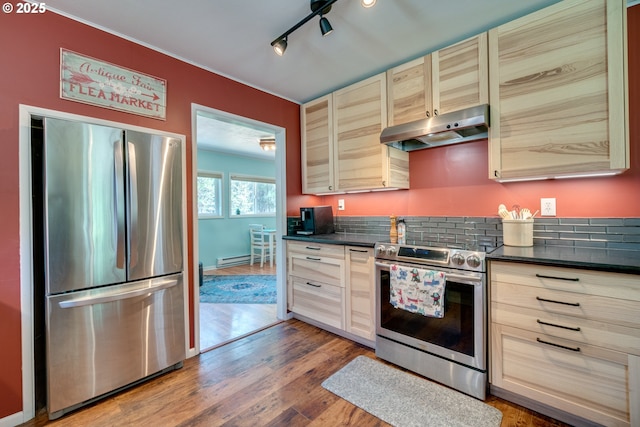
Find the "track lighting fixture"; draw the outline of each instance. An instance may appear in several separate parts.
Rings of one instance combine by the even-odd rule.
[[[322,16],[323,14],[327,14],[331,9],[331,5],[332,5],[339,0],[310,0],[310,7],[313,12],[303,19],[279,37],[272,41],[271,44],[278,55],[282,56],[287,45],[287,40],[288,36],[300,27],[317,15],[321,15],[320,27],[323,36],[331,32],[332,28],[328,20]]]
[[[317,15],[320,15],[320,19],[319,23],[322,36],[329,35],[333,30],[327,18],[323,16],[331,11],[331,6],[339,0],[310,0],[310,6],[312,13],[310,14],[273,41],[270,43],[274,50],[278,55],[282,56],[287,47],[288,36],[311,19]],[[369,8],[375,5],[376,0],[361,0],[361,5],[366,8]]]

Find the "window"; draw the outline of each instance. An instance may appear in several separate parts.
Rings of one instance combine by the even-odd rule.
[[[276,199],[276,187],[274,178],[268,178],[233,175],[230,178],[230,216],[246,216],[250,215],[259,216],[270,216],[275,215]]]
[[[215,172],[198,172],[197,179],[198,214],[198,218],[219,218],[223,217],[222,204],[222,174]]]

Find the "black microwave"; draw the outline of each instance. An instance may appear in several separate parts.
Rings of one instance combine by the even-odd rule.
[[[302,230],[297,231],[297,234],[309,235],[334,233],[334,221],[332,207],[330,206],[318,206],[314,207],[300,207],[300,213],[302,225]]]

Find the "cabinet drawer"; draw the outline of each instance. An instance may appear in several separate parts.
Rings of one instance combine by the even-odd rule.
[[[569,268],[525,264],[509,262],[491,261],[490,266],[490,272],[491,282],[518,284],[546,289],[602,296],[612,298],[636,301],[640,301],[640,276],[636,275]]]
[[[301,277],[290,276],[290,286],[292,290],[291,310],[296,313],[303,315],[323,323],[340,329],[344,329],[344,311],[343,306],[345,289],[340,287],[320,282],[311,281]]]
[[[344,247],[341,245],[334,245],[310,243],[290,241],[286,243],[288,251],[291,254],[296,253],[319,257],[332,257],[344,259]]]
[[[605,297],[599,295],[585,294],[551,289],[535,286],[526,286],[504,282],[491,282],[491,301],[527,308],[537,309],[548,312],[585,318],[631,327],[640,328],[640,301],[627,300]]]
[[[344,287],[344,260],[341,260],[333,258],[307,255],[297,254],[298,253],[289,255],[288,274],[313,281],[321,282],[333,285],[339,287]]]
[[[492,322],[515,327],[538,333],[571,340],[580,343],[578,346],[585,344],[612,349],[633,354],[640,355],[640,329],[617,325],[581,318],[499,303],[491,303]]]
[[[572,413],[605,425],[630,425],[630,410],[627,392],[629,386],[628,381],[638,372],[630,372],[636,368],[629,368],[629,359],[634,357],[621,353],[508,327],[494,324],[492,328],[492,347],[494,351],[492,359],[492,383],[496,386],[519,394],[567,412]],[[558,347],[558,344],[570,348],[580,348],[579,352]]]

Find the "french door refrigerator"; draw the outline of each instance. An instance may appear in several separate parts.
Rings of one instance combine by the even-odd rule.
[[[67,120],[44,118],[42,149],[44,268],[46,335],[47,409],[52,419],[114,391],[162,371],[181,367],[185,356],[185,332],[183,280],[182,143],[180,139]]]

